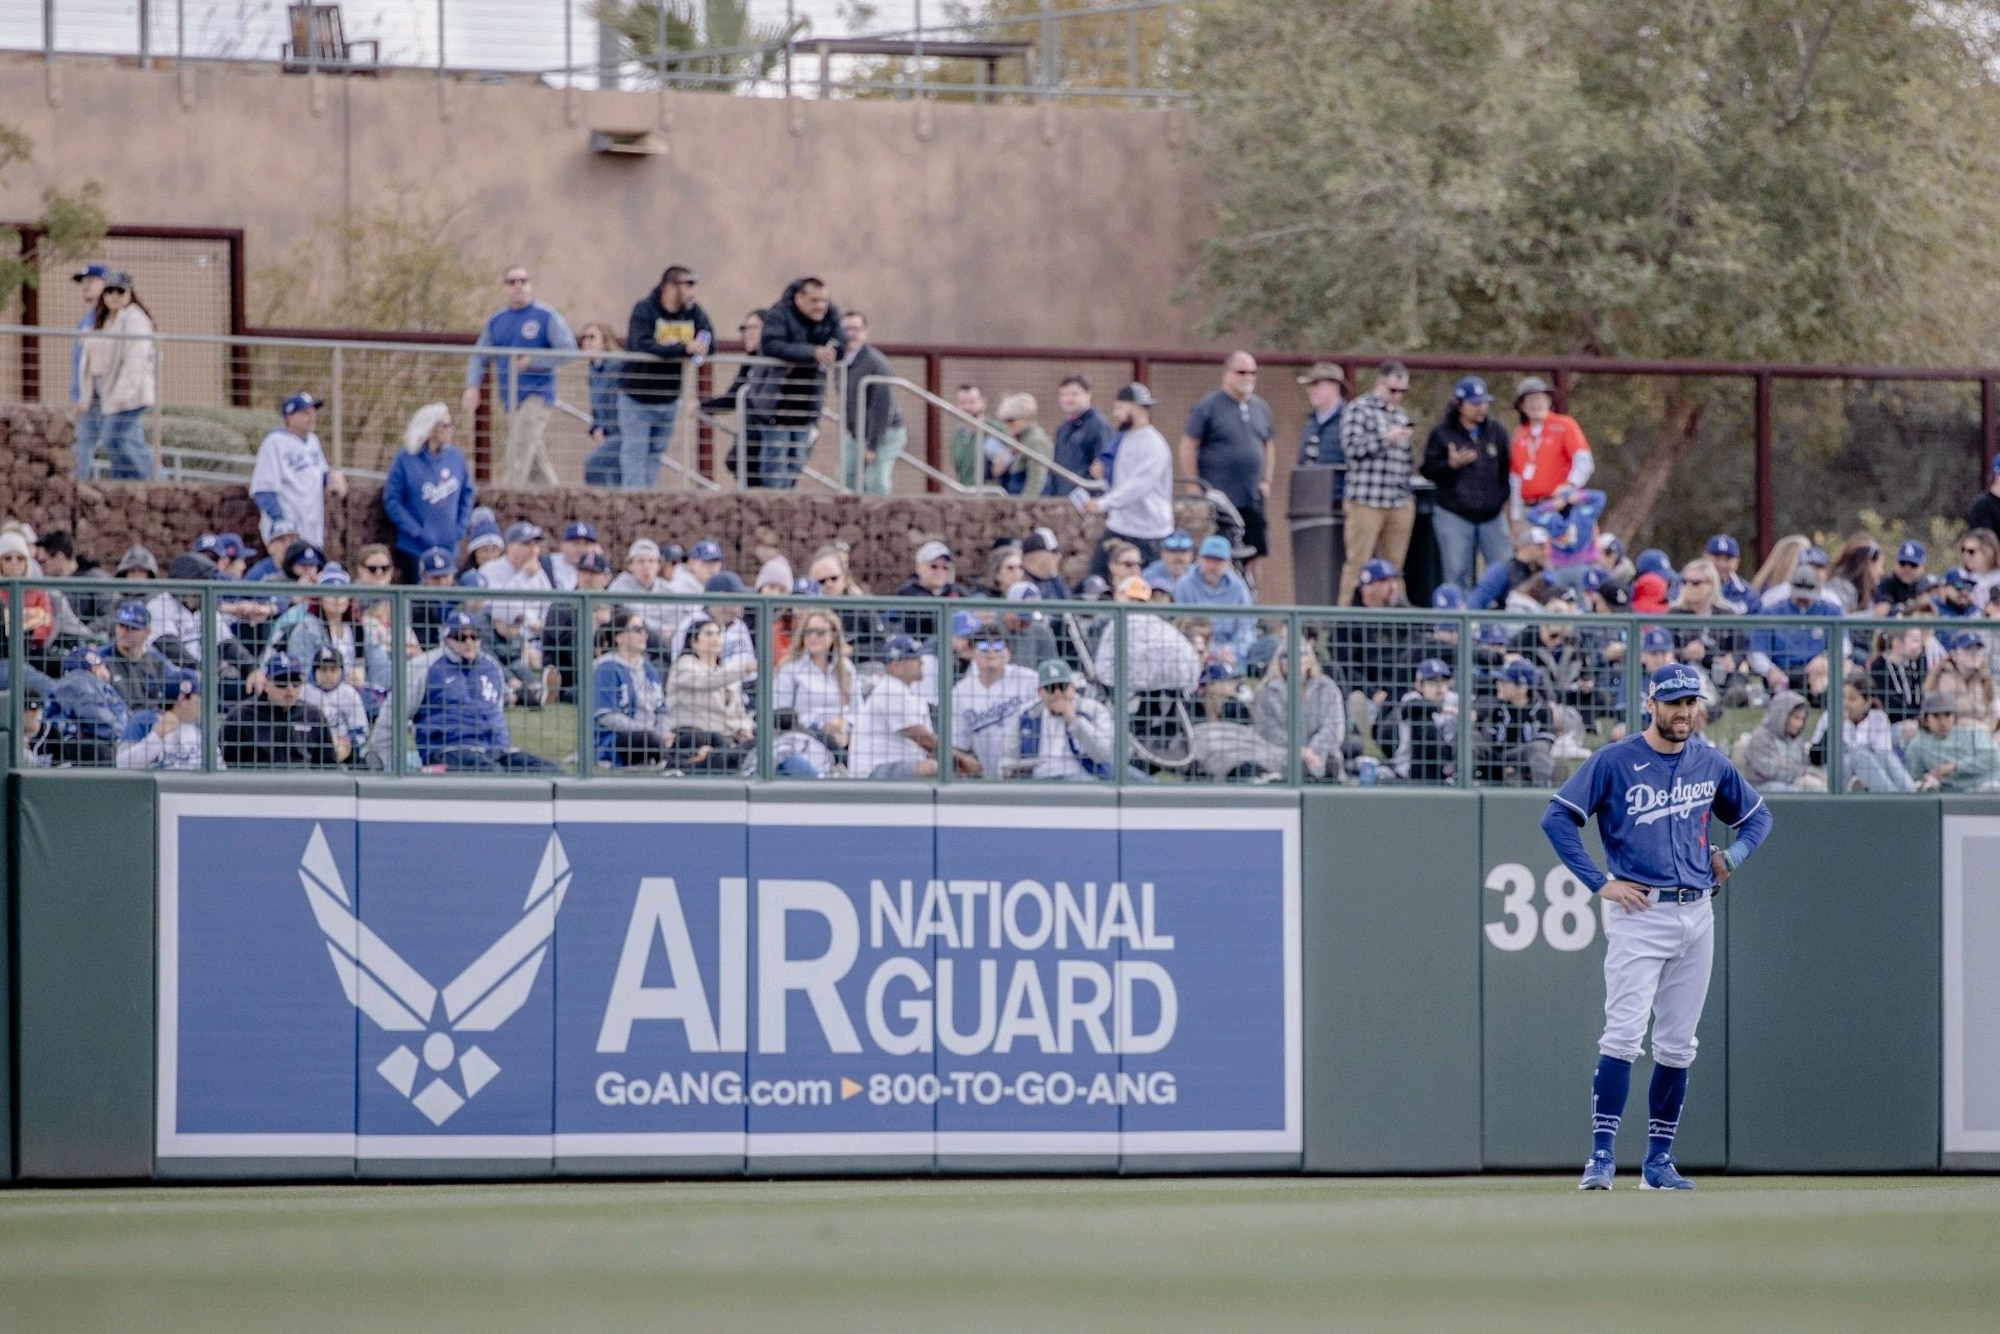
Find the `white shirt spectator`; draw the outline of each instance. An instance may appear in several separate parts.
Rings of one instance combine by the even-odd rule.
[[[784,662],[777,671],[773,699],[774,710],[792,710],[802,728],[821,729],[836,719],[847,721],[851,728],[855,714],[853,695],[855,691],[853,669],[848,666],[849,698],[843,702],[837,666],[831,664],[824,671],[806,656]]]
[[[884,675],[860,707],[853,744],[850,751],[849,771],[856,777],[869,777],[881,766],[902,763],[915,764],[926,757],[923,748],[903,734],[907,729],[930,726],[929,714],[913,688],[892,676]]]
[[[663,639],[673,635],[678,627],[692,609],[686,605],[645,602],[631,604],[633,612],[644,622],[651,633]],[[608,586],[608,591],[616,593],[664,594],[677,591],[665,580],[655,578],[650,585],[643,585],[630,571],[621,571]]]
[[[359,750],[368,735],[369,726],[365,707],[356,688],[344,680],[332,690],[322,690],[310,677],[304,685],[301,698],[303,702],[317,706],[325,716],[334,733],[345,737]]]
[[[1129,616],[1127,632],[1129,658],[1128,691],[1157,690],[1194,691],[1199,681],[1201,661],[1192,643],[1163,616],[1142,613]],[[1116,686],[1116,625],[1107,624],[1099,641],[1093,663],[1094,674],[1108,691]],[[1124,467],[1121,453],[1119,468]]]
[[[1039,724],[1038,747],[1030,773],[1037,780],[1083,780],[1100,778],[1084,767],[1085,758],[1100,766],[1109,766],[1113,756],[1114,737],[1108,710],[1098,701],[1079,697],[1075,702],[1077,725],[1074,729],[1064,720],[1049,713],[1038,699],[1031,707]],[[1017,751],[1021,748],[1017,739],[1012,748]]]
[[[197,657],[204,656],[199,610],[189,610],[176,595],[160,592],[146,603],[151,620],[147,645],[153,648],[162,637],[171,636],[179,640],[187,652]],[[216,638],[235,639],[231,620],[218,614]]]
[[[486,581],[489,590],[534,590],[553,591],[554,585],[539,561],[531,561],[524,570],[517,567],[503,555],[481,565],[479,571]],[[512,601],[496,599],[489,604],[489,613],[494,620],[521,624],[537,631],[546,614],[547,603],[539,601]]]
[[[1035,672],[1010,663],[990,687],[982,682],[976,669],[968,672],[954,684],[952,695],[953,713],[952,745],[956,749],[969,751],[979,760],[984,777],[1002,777],[1004,762],[1018,751],[1017,726],[1021,712],[1039,699]]]
[[[1150,424],[1125,432],[1119,439],[1113,485],[1100,501],[1107,532],[1155,541],[1170,534],[1174,527],[1172,500],[1173,458],[1167,440]]]
[[[316,433],[309,433],[302,439],[283,427],[270,431],[258,448],[249,489],[253,493],[276,493],[282,514],[296,525],[301,539],[324,549],[325,523],[324,489],[330,469]],[[269,515],[260,515],[260,532],[268,544],[272,520]]]
[[[139,739],[118,744],[115,765],[121,769],[157,770],[200,770],[202,762],[202,734],[200,726],[194,723],[182,723],[166,736],[151,728]]]

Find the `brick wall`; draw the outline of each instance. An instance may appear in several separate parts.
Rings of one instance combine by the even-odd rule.
[[[696,494],[564,488],[511,491],[487,487],[479,496],[505,523],[525,517],[550,530],[575,517],[595,522],[615,567],[630,540],[643,536],[690,545],[700,537],[715,537],[747,582],[772,555],[790,558],[800,575],[815,548],[837,539],[851,545],[854,571],[873,591],[888,592],[908,575],[917,546],[940,536],[959,554],[961,576],[971,581],[983,575],[983,554],[1000,534],[1020,535],[1035,525],[1051,527],[1065,543],[1067,577],[1080,578],[1098,530],[1066,500],[944,497],[856,497],[794,492]],[[234,484],[77,482],[73,477],[73,429],[63,416],[38,407],[0,406],[0,514],[32,523],[38,529],[68,527],[80,550],[110,566],[133,541],[145,544],[165,564],[204,531],[234,531],[256,541],[256,510],[244,486]],[[361,544],[391,539],[375,482],[355,482],[346,501],[329,500],[328,544],[335,559],[346,560]],[[1181,521],[1199,538],[1209,526],[1206,507],[1182,505]]]

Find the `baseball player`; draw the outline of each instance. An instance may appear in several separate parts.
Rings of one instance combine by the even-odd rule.
[[[1694,1189],[1677,1170],[1671,1151],[1698,1042],[1695,1035],[1710,978],[1714,947],[1712,895],[1757,847],[1773,825],[1769,809],[1718,748],[1687,744],[1694,732],[1703,679],[1685,664],[1673,663],[1652,672],[1647,683],[1651,718],[1644,732],[1598,749],[1552,798],[1541,825],[1565,866],[1609,906],[1605,911],[1606,1017],[1593,1084],[1593,1145],[1579,1188],[1611,1190],[1615,1170],[1614,1147],[1648,1016],[1652,1017],[1654,1069],[1649,1095],[1647,1151],[1641,1177],[1641,1189]],[[1585,849],[1580,830],[1595,815],[1611,872],[1600,870]],[[1711,810],[1737,833],[1728,851],[1712,848],[1707,832]]]

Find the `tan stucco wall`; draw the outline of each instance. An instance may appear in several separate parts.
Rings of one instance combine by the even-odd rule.
[[[668,261],[695,264],[703,278],[702,298],[720,327],[732,330],[742,310],[771,303],[789,278],[810,270],[828,277],[839,304],[867,309],[881,340],[988,344],[1194,346],[1198,308],[1173,302],[1204,215],[1199,188],[1177,149],[1182,123],[1171,112],[762,99],[705,94],[595,93],[449,82],[417,75],[323,80],[231,66],[145,72],[102,61],[0,63],[0,117],[32,137],[36,161],[0,183],[0,217],[33,217],[44,186],[100,181],[114,223],[243,227],[253,277],[279,262],[321,216],[376,207],[406,190],[463,215],[462,231],[481,257],[534,265],[538,292],[573,320],[620,320]],[[588,152],[590,128],[653,129],[670,147],[667,156],[614,158]]]

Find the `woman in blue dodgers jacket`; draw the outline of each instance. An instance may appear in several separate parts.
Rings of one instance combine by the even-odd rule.
[[[1642,733],[1599,748],[1552,798],[1541,825],[1564,864],[1582,884],[1606,901],[1606,1017],[1593,1084],[1593,1147],[1580,1187],[1610,1190],[1615,1172],[1614,1146],[1649,1013],[1652,1019],[1654,1060],[1641,1189],[1693,1189],[1676,1168],[1671,1151],[1697,1043],[1695,1035],[1708,987],[1715,945],[1710,897],[1760,844],[1773,823],[1768,807],[1717,748],[1691,744],[1703,678],[1683,663],[1659,667],[1648,679],[1651,719]],[[1595,815],[1611,874],[1599,869],[1582,844],[1581,828]],[[1713,848],[1707,835],[1711,810],[1737,833],[1727,852]]]

